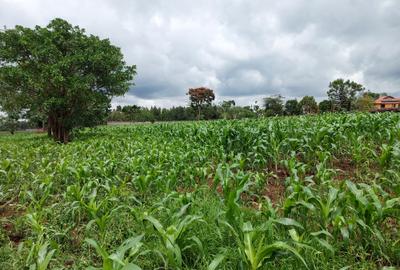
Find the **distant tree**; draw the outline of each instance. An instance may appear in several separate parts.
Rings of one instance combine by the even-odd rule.
[[[328,100],[324,100],[320,102],[318,106],[319,106],[319,111],[320,113],[331,112],[332,110],[333,104],[332,106],[332,101]]]
[[[211,120],[220,119],[221,117],[220,111],[218,107],[214,105],[208,105],[210,106],[205,106],[202,110],[202,114],[204,119],[209,120]]]
[[[300,102],[299,103],[300,106],[302,111],[304,114],[308,114],[317,113],[318,111],[318,105],[313,96],[304,96]]]
[[[226,108],[230,108],[236,105],[234,100],[230,100],[226,101],[223,101],[221,105],[221,106]]]
[[[375,100],[379,98],[381,96],[387,96],[387,93],[384,92],[380,93],[372,92],[369,90],[367,91],[362,93],[361,96],[368,96]]]
[[[254,118],[258,116],[257,115],[256,111],[254,111],[252,107],[248,106],[240,107],[241,106],[236,106],[231,109],[233,114],[234,115],[236,119],[250,118]]]
[[[5,116],[5,120],[4,125],[7,130],[13,135],[17,129],[18,125],[18,121],[20,117],[19,113],[17,112],[8,112],[6,118]]]
[[[285,104],[285,114],[290,115],[300,115],[302,112],[301,107],[297,99],[290,99],[292,100],[287,100]]]
[[[46,127],[47,123],[47,119],[46,114],[43,113],[43,111],[35,110],[36,111],[31,110],[30,111],[26,111],[26,113],[20,115],[20,118],[22,118],[26,121],[30,123],[30,127],[31,126],[34,128],[41,128],[44,130]]]
[[[263,99],[264,103],[265,115],[268,116],[272,116],[283,115],[284,110],[283,109],[283,97],[280,95],[274,95],[276,96],[271,96]]]
[[[7,85],[5,81],[1,80],[0,76],[0,112],[4,112],[6,115],[3,120],[4,122],[3,126],[13,135],[18,125],[18,120],[21,118],[23,109],[24,100],[23,96],[18,94],[18,91],[16,91],[9,85]],[[0,69],[1,72],[1,66]]]
[[[123,107],[122,106],[121,111],[128,115],[132,115],[136,113],[139,113],[141,109],[141,107],[136,105],[128,105]]]
[[[110,121],[127,121],[129,120],[126,115],[126,114],[121,111],[116,110],[112,110],[114,111],[111,111],[109,115],[107,120]]]
[[[374,107],[374,101],[380,96],[377,93],[365,92],[357,98],[355,105],[355,108],[359,111],[369,111],[373,109]]]
[[[221,114],[224,119],[233,118],[235,118],[233,112],[232,108],[235,106],[235,101],[233,100],[230,100],[226,101],[222,101],[222,103],[220,105],[221,110]]]
[[[123,60],[123,56],[120,49],[112,45],[109,40],[86,34],[84,29],[74,26],[61,19],[54,19],[45,27],[37,26],[33,29],[20,26],[0,32],[0,80],[5,87],[0,92],[0,100],[11,93],[18,100],[23,100],[22,105],[24,110],[40,112],[46,115],[50,133],[56,141],[67,143],[69,140],[70,131],[75,127],[94,125],[103,122],[109,112],[111,97],[125,94],[130,87],[135,71],[135,66],[127,66]]]
[[[334,110],[343,111],[350,111],[354,109],[355,105],[356,95],[365,89],[362,85],[350,80],[345,81],[342,79],[338,79],[329,83],[329,89],[327,92],[328,96],[331,101],[333,105]]]
[[[214,91],[208,88],[202,87],[198,87],[200,88],[190,88],[187,94],[189,97],[191,104],[192,107],[197,110],[197,120],[200,120],[201,113],[201,109],[207,106],[211,105],[212,102],[215,98]]]
[[[255,101],[253,106],[252,107],[253,112],[257,115],[255,116],[259,116],[262,115],[262,109],[261,109],[259,104],[258,106],[258,101]]]

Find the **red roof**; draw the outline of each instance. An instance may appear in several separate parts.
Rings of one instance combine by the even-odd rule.
[[[382,96],[380,97],[374,101],[374,104],[393,103],[400,103],[400,98],[395,98],[391,96]]]

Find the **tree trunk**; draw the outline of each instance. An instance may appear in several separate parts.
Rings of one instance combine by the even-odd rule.
[[[51,137],[52,133],[52,120],[51,116],[48,116],[47,125],[47,131],[48,137]]]
[[[70,130],[65,127],[63,122],[58,115],[49,115],[48,118],[48,125],[47,127],[48,135],[53,137],[53,139],[57,142],[64,143],[68,143]]]
[[[65,144],[69,142],[69,130],[68,130],[64,128],[63,137],[63,143]]]
[[[56,141],[58,141],[59,136],[58,134],[59,130],[58,125],[58,121],[57,116],[53,116],[52,123],[52,131],[53,139]]]
[[[198,110],[197,119],[199,122],[200,118],[201,110],[200,106],[198,106]]]

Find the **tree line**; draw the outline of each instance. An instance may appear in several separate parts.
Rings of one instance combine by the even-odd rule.
[[[290,99],[286,100],[282,95],[273,95],[264,98],[261,107],[256,102],[252,105],[246,106],[237,106],[234,100],[226,100],[216,104],[211,103],[215,98],[214,90],[203,87],[197,88],[192,88],[188,91],[190,106],[181,106],[169,108],[160,108],[155,106],[150,108],[134,105],[118,106],[110,112],[108,121],[126,121],[143,122],[166,121],[198,120],[255,118],[255,117],[266,116],[298,115],[334,112],[369,111],[374,108],[373,102],[381,95],[387,95],[384,93],[375,93],[370,91],[366,91],[362,85],[352,81],[339,78],[331,82],[328,87],[327,94],[328,98],[318,103],[313,96],[305,96],[300,99]]]

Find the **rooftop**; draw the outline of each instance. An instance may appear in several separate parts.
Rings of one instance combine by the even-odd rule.
[[[374,101],[374,104],[391,103],[400,103],[400,98],[396,98],[392,96],[382,96],[380,97]]]

